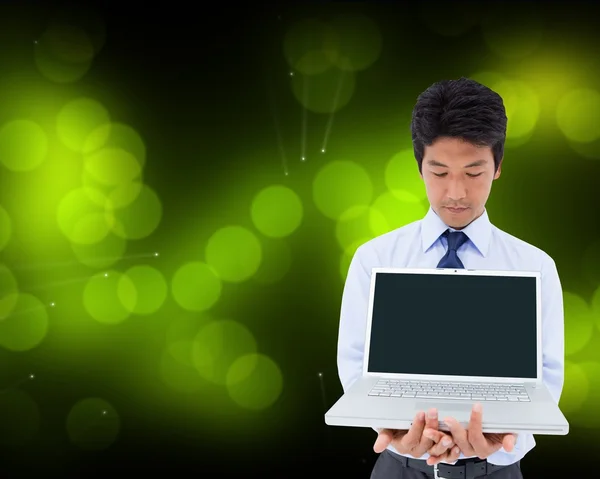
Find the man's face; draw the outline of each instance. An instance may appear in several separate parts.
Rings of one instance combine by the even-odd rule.
[[[440,138],[430,146],[425,146],[421,175],[425,184],[428,199],[433,209],[445,224],[455,229],[463,229],[482,214],[491,190],[492,182],[500,176],[501,165],[495,173],[493,153],[490,147],[477,147],[458,138]]]

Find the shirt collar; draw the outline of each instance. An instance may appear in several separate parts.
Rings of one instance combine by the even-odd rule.
[[[468,225],[463,231],[481,254],[484,258],[487,254],[491,237],[492,227],[485,207],[483,214]],[[430,207],[426,215],[421,222],[421,232],[423,252],[427,251],[447,229],[454,230],[448,227],[431,207]]]

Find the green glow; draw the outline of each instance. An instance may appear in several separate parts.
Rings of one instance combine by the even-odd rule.
[[[118,290],[118,294],[122,304],[126,307],[134,306],[130,311],[135,314],[144,315],[155,313],[165,302],[168,292],[167,284],[163,276],[159,271],[152,267],[147,265],[138,265],[132,267],[126,271],[119,281]],[[129,300],[130,290],[131,282],[136,290],[135,302]]]
[[[96,127],[87,137],[83,145],[83,151],[86,155],[90,155],[102,148],[112,150],[121,150],[133,156],[137,162],[140,168],[144,168],[146,161],[146,147],[142,138],[135,128],[127,124],[116,122],[106,123]]]
[[[370,224],[372,215],[376,215],[380,216],[379,221],[386,221],[378,210],[374,210],[364,205],[362,206],[353,206],[341,215],[336,224],[336,238],[339,245],[344,249],[352,245],[359,239],[370,239],[373,237]]]
[[[4,320],[0,321],[0,346],[12,351],[27,351],[32,349],[39,345],[46,336],[48,329],[48,314],[45,305],[37,298],[30,294],[26,294],[20,293],[17,298],[17,301],[12,311]]]
[[[507,127],[507,146],[516,146],[522,144],[532,133],[538,121],[540,112],[540,102],[536,92],[524,82],[507,80],[496,83],[492,89],[498,93],[502,98],[505,106],[508,120]]]
[[[591,310],[586,301],[577,294],[565,291],[563,295],[565,323],[565,352],[566,356],[572,355],[582,350],[591,340],[594,328],[594,319]]]
[[[57,25],[51,25],[39,38],[35,46],[34,58],[38,71],[48,80],[63,84],[78,81],[89,71],[93,60],[94,48],[90,39],[83,30],[75,26]]]
[[[256,340],[248,328],[241,323],[229,320],[219,320],[210,322],[202,327],[194,339],[192,350],[192,361],[200,376],[209,381],[219,385],[226,385],[228,370],[239,356],[255,353],[257,349]]]
[[[165,339],[167,350],[175,360],[186,366],[193,367],[192,356],[192,349],[195,338],[201,328],[208,323],[211,319],[206,313],[192,312],[184,311],[182,315],[181,313],[174,319],[170,320]],[[198,375],[194,368],[194,376]]]
[[[597,411],[597,405],[600,404],[600,364],[596,361],[585,361],[578,364],[580,369],[586,377],[588,386],[586,397],[581,407],[571,413],[570,419],[574,425],[590,429],[597,429],[600,425],[600,415]]]
[[[224,281],[234,283],[240,283],[252,277],[257,271],[262,260],[262,247],[256,236],[248,229],[238,226],[228,226],[218,230],[209,238],[205,252],[206,262],[214,268],[220,278]]]
[[[124,208],[132,204],[137,199],[144,188],[144,184],[138,179],[124,183],[111,190],[108,194],[109,201],[113,208]]]
[[[321,73],[332,65],[324,50],[327,33],[331,28],[326,23],[313,19],[305,19],[294,24],[290,30],[286,32],[283,44],[283,50],[284,56],[291,69],[302,74],[309,75]]]
[[[397,193],[385,192],[374,201],[371,212],[370,221],[371,230],[374,236],[378,236],[423,218],[427,212],[427,208],[421,203],[416,203],[412,201],[403,201],[399,199]]]
[[[600,331],[600,286],[598,286],[595,291],[592,297],[591,302],[591,308],[592,316],[595,318],[596,326]]]
[[[359,71],[367,69],[379,58],[382,48],[382,36],[376,23],[371,19],[363,15],[351,14],[340,14],[333,18],[331,29],[327,31],[326,39],[324,48],[330,60],[340,69],[350,71]]]
[[[600,240],[595,240],[584,251],[581,261],[581,266],[585,277],[591,285],[600,285]],[[600,312],[599,308],[597,312]]]
[[[201,312],[210,309],[217,301],[220,298],[222,290],[222,283],[215,270],[210,266],[201,262],[191,262],[181,266],[175,273],[172,279],[171,291],[174,299],[184,310]]]
[[[262,260],[258,270],[252,279],[261,284],[273,284],[282,280],[289,271],[292,263],[292,254],[289,246],[283,239],[267,239],[262,240],[263,247],[262,252]]]
[[[581,409],[587,398],[589,387],[589,380],[579,364],[567,360],[565,363],[565,381],[559,404],[567,419],[571,420],[571,414]]]
[[[6,247],[10,240],[12,235],[12,223],[9,215],[5,208],[0,205],[0,252]]]
[[[484,41],[494,54],[509,60],[517,60],[525,58],[535,52],[540,45],[542,37],[542,26],[540,18],[540,13],[534,6],[527,3],[520,3],[518,7],[518,14],[515,15],[514,10],[502,2],[496,5],[492,3],[483,20],[481,27]]]
[[[385,184],[390,191],[401,200],[406,201],[412,200],[416,202],[426,198],[426,191],[418,170],[418,165],[415,158],[413,148],[403,150],[392,157],[386,165],[385,174]]]
[[[7,446],[25,446],[39,434],[41,418],[39,407],[29,394],[19,389],[10,388],[2,391],[0,394],[0,423],[2,427],[0,435],[0,444]]]
[[[337,220],[347,211],[353,207],[370,205],[373,194],[373,186],[368,173],[363,167],[353,162],[336,160],[327,164],[319,170],[313,182],[313,201],[320,212],[330,219]]]
[[[109,324],[116,324],[120,323],[129,317],[137,302],[137,292],[133,283],[129,278],[114,270],[110,270],[96,275],[89,279],[86,284],[83,294],[83,303],[86,310],[90,316],[100,323]]]
[[[257,229],[265,236],[275,238],[280,238],[288,236],[294,232],[300,225],[303,217],[303,208],[301,200],[295,192],[289,188],[281,185],[274,185],[265,188],[258,193],[254,198],[251,207],[251,214],[252,220]]]
[[[70,442],[83,450],[95,451],[106,449],[114,443],[117,438],[120,431],[120,419],[118,414],[109,402],[100,398],[87,398],[77,402],[71,409],[67,417],[66,424],[66,428]]]
[[[134,156],[123,149],[115,148],[104,148],[87,156],[85,162],[85,166],[86,170],[94,179],[107,186],[116,186],[129,183],[141,174],[141,167]]]
[[[62,143],[70,149],[77,152],[81,152],[86,141],[90,135],[102,125],[109,122],[109,114],[105,107],[98,102],[89,98],[84,97],[72,100],[61,109],[57,117],[56,126],[58,136]]]
[[[8,315],[12,313],[17,304],[19,297],[19,290],[17,281],[11,270],[5,264],[0,264],[0,321],[5,319]]]
[[[15,120],[4,124],[0,130],[0,161],[10,170],[17,172],[27,172],[35,169],[42,164],[47,157],[48,153],[48,139],[46,133],[39,125],[32,121],[28,120]]]
[[[600,138],[600,93],[595,90],[589,89],[578,89],[570,92],[563,96],[557,105],[556,114],[558,126],[567,139],[576,142],[586,143],[591,142]]]
[[[236,359],[230,367],[227,373],[226,383],[229,395],[237,404],[246,409],[255,410],[268,409],[279,397],[283,388],[283,380],[281,370],[272,359],[262,354],[247,354]]]
[[[150,236],[157,228],[162,218],[163,210],[161,201],[155,191],[147,185],[143,185],[137,196],[131,203],[121,208],[116,208],[113,204],[112,213],[114,214],[115,222],[112,229],[115,234],[129,240],[138,240]]]
[[[354,94],[355,88],[355,75],[353,72],[341,70],[337,68],[331,68],[322,72],[307,76],[298,73],[291,77],[292,91],[294,96],[301,105],[308,110],[315,113],[334,113],[338,111],[348,104]]]
[[[205,386],[196,369],[191,365],[187,365],[182,362],[175,359],[169,351],[164,351],[161,356],[159,366],[159,375],[164,384],[171,389],[179,393],[187,393],[199,391]]]
[[[340,270],[342,281],[343,282],[347,281],[346,280],[350,265],[358,247],[367,242],[372,238],[365,237],[355,241],[345,248],[341,256],[340,265]]]
[[[57,211],[57,218],[60,229],[69,240],[75,243],[87,245],[97,243],[104,239],[109,233],[114,224],[114,218],[106,208],[99,205],[105,204],[107,208],[110,203],[103,193],[98,190],[93,190],[89,188],[79,188],[67,194],[60,202]]]
[[[95,269],[105,269],[110,267],[122,259],[127,247],[127,242],[122,238],[110,233],[97,243],[89,244],[85,244],[71,243],[71,247],[75,256],[80,263]]]

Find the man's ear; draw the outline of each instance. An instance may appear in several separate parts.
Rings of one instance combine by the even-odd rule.
[[[494,176],[494,180],[498,179],[500,177],[501,173],[502,166],[503,160],[503,158],[502,158],[499,163],[497,170]]]

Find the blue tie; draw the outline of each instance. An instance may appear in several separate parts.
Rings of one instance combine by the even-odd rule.
[[[447,237],[448,245],[448,249],[445,255],[441,259],[437,267],[440,268],[447,268],[464,269],[464,266],[457,254],[457,250],[466,242],[468,238],[466,234],[462,231],[450,232],[447,230],[443,235]]]

